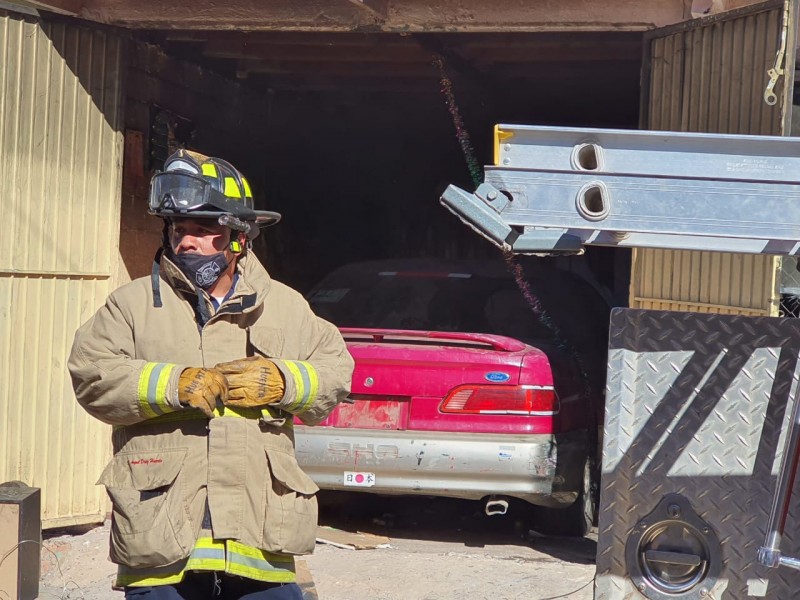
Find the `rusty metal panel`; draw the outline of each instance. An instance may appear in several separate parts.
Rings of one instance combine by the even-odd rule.
[[[778,264],[768,256],[714,252],[676,251],[659,251],[648,249],[635,249],[632,263],[632,276],[631,305],[640,308],[726,314],[742,314],[756,316],[769,316],[777,314],[779,297],[771,292],[777,284]]]
[[[782,0],[768,2],[651,32],[645,38],[641,124],[643,129],[729,133],[781,135],[791,106],[791,83],[781,79],[776,90],[780,102],[773,107],[764,103],[763,94],[768,81],[767,70],[773,66],[780,43],[783,8]],[[777,315],[779,304],[778,281],[779,259],[774,257],[643,249],[634,252],[631,275],[630,307],[753,315]]]
[[[42,490],[42,525],[50,527],[103,520],[106,510],[105,496],[94,483],[110,453],[108,427],[89,417],[75,402],[65,364],[75,330],[103,301],[114,284],[118,267],[118,253],[122,148],[122,40],[111,33],[63,23],[50,23],[0,10],[0,162],[0,195],[4,203],[4,235],[0,237],[0,382],[0,481],[19,479]]]

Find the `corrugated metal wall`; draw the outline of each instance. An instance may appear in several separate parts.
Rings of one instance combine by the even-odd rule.
[[[763,93],[768,80],[767,71],[774,63],[780,40],[783,9],[783,1],[774,1],[655,32],[646,37],[643,82],[642,129],[780,135],[783,131],[785,88],[783,78],[776,89],[780,102],[771,108],[763,101]],[[777,281],[780,260],[772,257],[718,253],[641,249],[633,252],[630,305],[637,308],[758,315],[775,315],[779,304]]]
[[[0,10],[0,195],[3,205],[3,231],[0,242],[0,481],[20,480],[43,490],[43,523],[49,527],[100,521],[106,513],[105,493],[94,484],[110,453],[108,427],[89,417],[75,402],[65,365],[75,329],[92,314],[108,295],[117,273],[122,151],[121,116],[122,41],[112,34],[61,23],[47,23]]]

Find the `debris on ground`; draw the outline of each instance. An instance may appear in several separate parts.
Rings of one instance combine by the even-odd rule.
[[[343,531],[329,526],[319,526],[317,530],[317,543],[327,544],[344,549],[358,550],[382,548],[390,548],[390,541],[388,537],[368,533]]]

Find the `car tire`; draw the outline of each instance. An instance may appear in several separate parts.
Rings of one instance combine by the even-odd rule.
[[[590,531],[595,521],[597,508],[597,495],[596,474],[593,460],[587,457],[584,466],[581,489],[577,498],[574,503],[565,508],[534,507],[534,529],[540,533],[546,535],[570,537],[585,537]]]

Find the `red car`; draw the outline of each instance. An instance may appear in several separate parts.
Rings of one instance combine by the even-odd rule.
[[[414,494],[484,500],[487,514],[504,514],[512,497],[534,504],[540,532],[584,536],[593,521],[597,433],[601,415],[609,307],[597,290],[575,274],[533,262],[526,274],[531,303],[527,301],[502,261],[444,261],[420,259],[349,264],[333,272],[307,296],[316,313],[339,326],[356,362],[350,403],[341,404],[319,427],[305,427],[296,422],[296,453],[301,465],[322,489],[361,491],[382,494]]]

